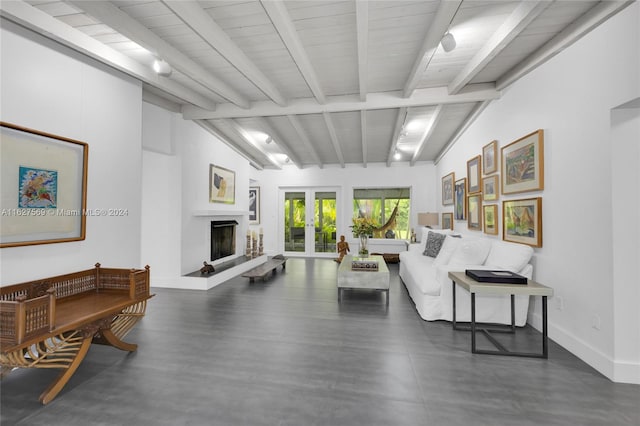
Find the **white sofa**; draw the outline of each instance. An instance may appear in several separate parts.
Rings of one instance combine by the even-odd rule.
[[[469,236],[453,237],[453,232],[424,228],[420,244],[410,244],[408,251],[400,253],[400,275],[421,317],[426,320],[441,320],[452,321],[452,283],[448,276],[448,271],[463,271],[471,269],[509,270],[532,279],[533,267],[530,262],[534,250],[529,246],[507,242],[491,238]],[[502,296],[476,295],[476,322],[507,324],[511,324],[510,296]],[[470,294],[457,285],[456,290],[456,320],[462,322],[470,322]],[[526,325],[529,296],[515,296],[515,321],[517,327]],[[430,257],[424,254],[429,232],[447,234],[436,257]]]

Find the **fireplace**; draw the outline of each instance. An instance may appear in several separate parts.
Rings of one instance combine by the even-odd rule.
[[[212,261],[229,256],[235,255],[236,247],[235,248],[236,232],[236,227],[239,223],[234,220],[223,220],[219,221],[211,221],[211,261]]]

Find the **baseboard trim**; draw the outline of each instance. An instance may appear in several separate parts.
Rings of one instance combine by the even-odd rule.
[[[609,379],[614,382],[619,383],[640,384],[640,363],[634,363],[626,361],[617,361],[608,356],[582,340],[577,338],[562,328],[552,323],[548,323],[548,328],[549,338],[579,358]],[[540,332],[542,328],[542,318],[540,313],[535,313],[529,312],[528,323]]]

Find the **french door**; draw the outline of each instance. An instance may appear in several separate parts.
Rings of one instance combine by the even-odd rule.
[[[339,188],[287,188],[280,191],[281,208],[280,227],[280,244],[285,254],[291,256],[305,256],[332,257],[336,255],[337,220],[340,216],[339,211]]]

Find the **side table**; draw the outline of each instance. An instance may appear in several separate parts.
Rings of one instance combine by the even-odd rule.
[[[549,287],[543,285],[531,280],[525,285],[479,282],[466,275],[465,272],[449,272],[448,277],[452,280],[453,300],[453,328],[457,330],[470,330],[472,337],[471,349],[473,353],[494,355],[517,356],[523,357],[548,358],[548,336],[547,313],[547,298],[553,295],[553,290]],[[538,353],[510,351],[501,344],[491,335],[491,331],[516,333],[514,302],[515,295],[542,296],[542,352]],[[480,328],[475,320],[475,294],[510,295],[511,301],[511,326],[507,330],[501,329],[489,329],[484,323]],[[471,319],[470,328],[464,328],[457,325],[456,320],[456,284],[469,292],[471,297]],[[481,350],[476,348],[476,331],[481,331],[498,350]]]

